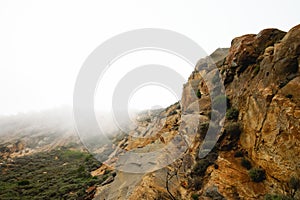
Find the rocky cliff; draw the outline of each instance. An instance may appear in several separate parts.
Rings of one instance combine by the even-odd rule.
[[[276,29],[267,29],[255,34],[246,35],[233,39],[230,49],[218,49],[209,57],[200,60],[184,88],[182,100],[166,109],[152,115],[146,120],[140,121],[138,127],[127,136],[115,141],[116,146],[129,151],[149,152],[170,144],[184,147],[180,155],[171,163],[160,169],[143,174],[134,174],[127,172],[118,171],[117,176],[108,183],[98,188],[96,199],[264,199],[299,199],[300,175],[300,119],[300,75],[299,71],[300,55],[300,24],[286,33]],[[112,166],[119,164],[117,160],[123,153],[119,151],[113,153]],[[219,103],[222,98],[226,103],[220,106],[226,108],[226,114],[222,114],[222,108],[211,106]],[[217,133],[204,140],[208,129],[215,129]],[[146,161],[152,165],[165,158],[159,157]],[[142,166],[134,160],[129,161],[132,166]],[[100,174],[106,166],[102,166],[94,175]],[[217,94],[224,93],[223,97]],[[206,148],[210,151],[205,153]]]

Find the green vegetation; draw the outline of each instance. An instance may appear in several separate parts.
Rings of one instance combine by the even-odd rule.
[[[221,71],[222,76],[223,75],[225,71],[224,67]]]
[[[205,173],[207,168],[212,164],[209,160],[205,159],[202,159],[198,161],[193,169],[193,174],[200,176],[203,176]]]
[[[243,152],[239,150],[240,151],[235,152],[234,157],[238,158],[239,157],[243,157],[244,156]]]
[[[280,195],[274,194],[276,195],[272,194],[267,194],[264,198],[264,200],[293,200],[295,199],[284,195]]]
[[[193,181],[194,189],[196,190],[200,190],[203,184],[203,181],[201,177],[196,177]]]
[[[230,105],[228,97],[224,95],[220,95],[213,98],[213,103],[214,107],[218,110],[222,109],[220,108],[230,107]]]
[[[233,122],[235,123],[232,123],[228,124],[225,128],[226,132],[233,136],[239,136],[241,132],[241,129],[239,123]]]
[[[255,67],[253,71],[254,75],[257,75],[260,70],[260,66],[258,65],[256,66]]]
[[[291,188],[295,190],[298,190],[300,187],[300,179],[295,177],[291,177],[290,181],[289,182],[290,189]]]
[[[230,120],[237,120],[238,119],[239,111],[238,110],[234,108],[231,108],[227,110],[226,114],[226,118]]]
[[[290,189],[290,191],[289,192],[291,197],[294,198],[294,197],[296,193],[300,188],[300,179],[296,177],[292,176],[289,181],[288,185]]]
[[[215,74],[212,79],[212,83],[215,84],[220,82],[220,78],[218,73],[215,73]]]
[[[197,97],[200,98],[201,98],[201,92],[198,88],[197,93]]]
[[[0,199],[84,199],[89,195],[85,192],[88,187],[102,183],[107,177],[92,177],[89,172],[98,168],[101,164],[89,154],[84,152],[69,150],[64,148],[60,150],[54,150],[47,152],[39,153],[14,159],[14,162],[4,164],[0,166]]]
[[[199,198],[199,194],[192,194],[191,196],[193,200],[198,200]]]
[[[209,122],[203,122],[205,123],[201,123],[199,126],[199,129],[200,133],[204,134],[202,133],[204,133],[205,135],[209,127]]]
[[[260,182],[261,182],[266,179],[265,170],[260,168],[253,168],[249,171],[249,175],[252,181],[257,183]]]
[[[169,114],[168,116],[176,115],[177,113],[177,111],[176,110],[172,110]]]
[[[248,170],[250,170],[252,167],[251,162],[245,158],[242,158],[241,163],[242,166]]]
[[[300,188],[300,179],[296,177],[292,176],[288,182],[287,184],[286,193],[287,195],[269,194],[268,194],[263,198],[266,200],[296,200],[295,196],[297,192]]]
[[[27,180],[22,180],[17,183],[20,187],[21,186],[29,185],[31,183]]]
[[[214,119],[218,117],[219,116],[219,112],[214,110],[212,110],[208,112],[208,115],[209,119]]]

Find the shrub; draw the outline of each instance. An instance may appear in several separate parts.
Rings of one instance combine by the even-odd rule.
[[[244,155],[242,151],[237,151],[236,153],[235,151],[234,157],[237,157],[235,158],[239,157],[243,157]]]
[[[250,170],[252,166],[250,161],[245,158],[242,158],[241,163],[242,166],[248,170]]]
[[[205,159],[202,159],[198,161],[193,169],[193,173],[197,175],[201,176],[205,174],[206,170],[210,164],[211,164],[209,160]]]
[[[67,150],[63,152],[63,155],[65,159],[80,159],[85,156],[84,155],[82,152],[78,151]]]
[[[199,152],[198,156],[199,158],[203,158],[208,155],[211,151],[211,149],[200,149]]]
[[[214,110],[210,110],[212,111],[209,111],[207,115],[208,115],[209,119],[214,119],[218,117],[219,116],[219,112]]]
[[[230,120],[237,120],[238,119],[239,111],[238,110],[234,108],[231,108],[227,110],[226,114],[226,118]]]
[[[233,136],[235,136],[233,135],[239,136],[241,132],[241,129],[239,123],[232,123],[228,124],[225,128],[227,134],[228,133]]]
[[[296,177],[294,177],[294,176],[290,178],[288,185],[290,189],[290,193],[289,191],[291,197],[294,197],[296,193],[300,188],[300,179]]]
[[[203,122],[205,123],[201,123],[199,126],[200,134],[202,133],[206,133],[209,127],[209,122]]]
[[[203,182],[202,178],[198,177],[196,177],[193,182],[194,188],[196,190],[200,190],[202,186]]]
[[[21,180],[23,181],[19,181],[18,184],[20,186],[25,186],[30,184],[31,183],[27,180]]]
[[[227,107],[230,107],[230,103],[228,97],[224,95],[220,95],[213,98],[213,107],[217,110],[219,111]]]
[[[0,199],[15,199],[19,197],[23,199],[80,199],[85,199],[88,195],[85,191],[88,186],[101,184],[103,180],[96,177],[92,178],[89,172],[92,166],[101,165],[97,160],[87,153],[74,150],[70,150],[63,148],[60,150],[53,150],[49,152],[41,152],[39,153],[21,157],[15,159],[13,164],[9,166],[9,170],[4,174],[2,173],[0,177]],[[60,159],[54,159],[54,157],[58,157]]]
[[[218,95],[220,96],[215,96],[217,97],[213,98],[213,103],[216,104],[223,104],[223,102],[225,102],[227,106],[227,101],[229,101],[228,97],[224,95]]]
[[[250,170],[249,173],[250,178],[253,182],[257,182],[255,183],[261,182],[266,179],[265,170],[260,168],[254,168]]]
[[[170,112],[169,115],[170,116],[177,114],[177,112],[178,111],[174,110]]]
[[[76,171],[78,173],[84,173],[85,171],[85,167],[81,165],[80,165]]]
[[[283,195],[271,194],[267,194],[266,196],[265,194],[264,200],[295,200],[293,198]]]
[[[198,200],[199,199],[199,195],[197,194],[192,194],[191,196],[193,200]]]
[[[222,76],[223,75],[225,71],[224,67],[221,71]]]
[[[201,98],[201,92],[198,88],[197,93],[198,94],[196,94],[198,98]]]
[[[271,194],[267,194],[264,198],[266,200],[295,200],[295,198],[294,198],[297,191],[300,187],[300,179],[296,177],[292,176],[294,177],[291,177],[288,183],[288,187],[289,187],[287,191],[288,192],[288,196],[284,195]]]
[[[287,94],[285,97],[290,99],[294,97],[293,96],[292,94]]]
[[[117,175],[116,171],[114,171],[110,174],[114,177]]]
[[[289,181],[289,187],[295,190],[298,190],[300,187],[300,179],[296,177],[291,177]]]
[[[220,82],[220,78],[218,73],[215,73],[215,74],[212,79],[212,83],[214,84]]]
[[[109,174],[113,171],[106,169],[105,168],[104,175]]]

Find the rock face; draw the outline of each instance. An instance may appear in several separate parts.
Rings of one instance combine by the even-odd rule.
[[[299,70],[300,26],[296,26],[287,33],[281,40],[276,42],[269,46],[263,44],[265,50],[252,65],[244,66],[248,69],[241,75],[236,74],[234,80],[227,87],[228,94],[234,106],[240,110],[239,118],[243,125],[243,132],[240,138],[239,145],[248,152],[248,154],[255,164],[265,169],[269,178],[270,183],[279,184],[285,181],[294,174],[300,175],[299,166],[299,138],[299,112],[300,100],[299,95],[300,87]],[[277,32],[278,36],[273,38],[280,38],[283,33]],[[237,63],[243,67],[244,63]],[[231,53],[234,54],[234,49],[231,49]],[[280,189],[278,184],[276,189]]]
[[[131,176],[122,172],[118,172],[114,182],[98,189],[98,199],[264,199],[266,194],[272,194],[287,195],[291,194],[287,184],[291,177],[300,178],[300,71],[300,24],[286,33],[277,29],[266,29],[257,34],[250,34],[233,39],[230,49],[219,49],[209,57],[200,60],[184,88],[181,103],[181,110],[178,104],[171,106],[161,113],[157,119],[161,119],[163,112],[167,117],[159,133],[145,139],[123,138],[118,145],[128,150],[135,149],[154,149],[161,145],[170,143],[178,135],[185,137],[189,147],[175,162],[160,170],[140,175]],[[209,141],[204,141],[205,136],[208,126],[218,130],[218,134],[211,138],[217,140],[217,144],[213,148],[206,156],[200,159],[198,155],[207,148]],[[226,116],[220,114],[220,110],[214,110],[211,103],[221,98],[213,95],[223,90],[226,94],[227,102],[223,106],[227,106]],[[250,168],[263,170],[266,178],[259,182],[254,182],[249,173]],[[162,126],[159,120],[152,123],[149,131]],[[216,117],[218,123],[209,123],[210,119]],[[295,199],[300,198],[299,191],[292,195]],[[215,83],[221,81],[225,85],[224,89]],[[191,130],[194,135],[192,139],[188,137]],[[105,194],[111,194],[112,198],[106,198]],[[115,194],[118,190],[123,191],[119,195]],[[188,127],[196,127],[194,132]]]
[[[300,54],[299,50],[300,46],[300,26],[296,26],[287,33],[274,29],[267,29],[262,31],[257,35],[247,35],[236,38],[233,41],[224,65],[219,66],[220,70],[224,72],[223,77],[226,89],[226,95],[230,98],[231,106],[239,110],[238,120],[242,126],[242,131],[239,140],[234,148],[244,152],[254,165],[265,169],[267,177],[265,181],[259,184],[251,182],[246,170],[240,167],[240,163],[228,152],[221,151],[216,162],[219,166],[219,170],[211,170],[210,179],[207,185],[218,185],[220,192],[229,199],[261,199],[267,193],[272,193],[281,194],[285,193],[284,185],[291,177],[300,175],[299,167],[300,139],[299,113],[300,103],[299,93],[300,89],[299,66]]]

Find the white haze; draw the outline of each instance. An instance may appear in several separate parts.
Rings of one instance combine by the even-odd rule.
[[[120,33],[134,29],[143,28],[160,28],[173,30],[188,36],[202,46],[206,52],[210,53],[219,47],[229,47],[232,39],[237,36],[249,33],[258,33],[262,28],[275,27],[285,31],[300,23],[300,17],[299,12],[300,4],[299,0],[269,0],[261,1],[257,0],[247,1],[230,0],[226,1],[206,0],[192,0],[188,1],[172,0],[155,0],[149,1],[131,0],[123,1],[119,0],[105,1],[81,1],[71,0],[61,1],[55,0],[51,1],[29,0],[25,1],[19,0],[14,1],[2,0],[0,4],[0,89],[0,115],[14,114],[20,112],[37,111],[62,105],[72,105],[73,87],[78,73],[82,64],[89,54],[100,44],[111,37]],[[174,101],[174,96],[166,90],[166,96],[160,100],[160,105],[164,106]],[[146,109],[153,103],[155,107],[157,102],[148,101],[148,97],[144,99],[136,97],[136,106],[141,100],[145,101]],[[151,96],[155,99],[161,96],[153,92]],[[188,74],[192,71],[182,66],[185,70],[184,74]],[[109,105],[111,100],[107,100],[100,105]],[[135,107],[143,108],[143,104]],[[114,85],[111,81],[107,86]],[[164,60],[156,60],[160,63]],[[107,87],[108,91],[113,88]]]

